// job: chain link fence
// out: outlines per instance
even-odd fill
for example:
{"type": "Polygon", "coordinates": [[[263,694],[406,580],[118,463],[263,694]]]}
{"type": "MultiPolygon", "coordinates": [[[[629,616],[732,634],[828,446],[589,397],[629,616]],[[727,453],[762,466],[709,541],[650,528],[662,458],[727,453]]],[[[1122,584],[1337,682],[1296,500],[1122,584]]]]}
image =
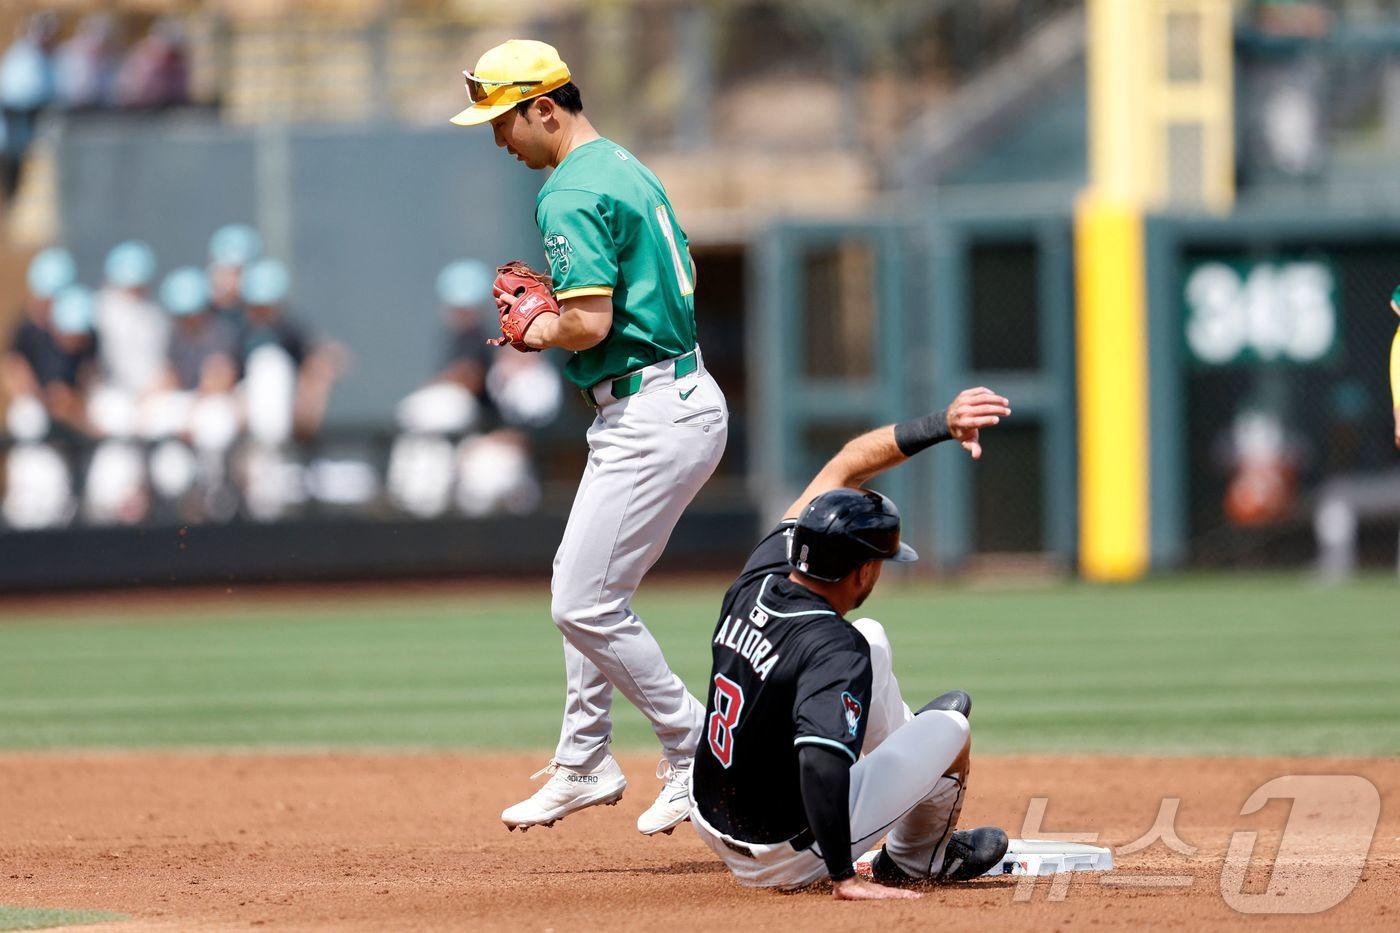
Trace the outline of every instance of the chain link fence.
{"type": "MultiPolygon", "coordinates": [[[[1400,489],[1387,377],[1389,346],[1397,321],[1388,299],[1400,276],[1395,257],[1400,241],[1359,235],[1356,240],[1327,243],[1309,237],[1258,244],[1191,248],[1182,255],[1180,302],[1186,431],[1188,552],[1191,563],[1209,566],[1301,565],[1314,561],[1318,546],[1314,533],[1321,490],[1385,476],[1400,489]]],[[[1360,515],[1360,556],[1370,563],[1394,563],[1398,515],[1360,515]]]]}

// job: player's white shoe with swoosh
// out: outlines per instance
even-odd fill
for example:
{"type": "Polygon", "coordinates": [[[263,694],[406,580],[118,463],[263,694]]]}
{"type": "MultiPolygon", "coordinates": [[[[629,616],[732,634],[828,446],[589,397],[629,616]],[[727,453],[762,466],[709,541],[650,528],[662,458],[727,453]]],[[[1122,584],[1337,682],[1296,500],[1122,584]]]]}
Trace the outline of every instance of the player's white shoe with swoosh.
{"type": "Polygon", "coordinates": [[[692,769],[691,760],[675,766],[663,758],[657,769],[656,776],[665,780],[661,791],[651,806],[638,817],[637,824],[638,831],[648,836],[660,833],[670,834],[677,826],[689,818],[689,791],[692,769]]]}
{"type": "Polygon", "coordinates": [[[614,805],[620,800],[627,785],[626,779],[614,758],[609,754],[602,764],[588,771],[563,766],[552,760],[545,768],[532,775],[532,780],[548,774],[550,779],[531,797],[504,810],[500,817],[510,831],[518,828],[524,831],[535,825],[552,826],[554,822],[576,811],[599,804],[614,805]]]}

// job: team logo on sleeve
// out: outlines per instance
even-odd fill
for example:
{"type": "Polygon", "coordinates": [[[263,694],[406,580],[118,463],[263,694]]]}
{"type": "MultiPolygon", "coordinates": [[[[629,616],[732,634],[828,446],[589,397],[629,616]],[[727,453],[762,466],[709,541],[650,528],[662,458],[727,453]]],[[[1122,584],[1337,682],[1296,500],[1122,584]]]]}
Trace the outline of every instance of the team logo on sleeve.
{"type": "Polygon", "coordinates": [[[853,737],[857,734],[862,708],[860,704],[850,692],[843,692],[841,696],[845,718],[849,735],[853,737]]]}
{"type": "Polygon", "coordinates": [[[544,245],[548,259],[556,277],[561,277],[567,274],[571,265],[570,255],[573,249],[567,238],[560,234],[548,234],[544,240],[544,245]]]}

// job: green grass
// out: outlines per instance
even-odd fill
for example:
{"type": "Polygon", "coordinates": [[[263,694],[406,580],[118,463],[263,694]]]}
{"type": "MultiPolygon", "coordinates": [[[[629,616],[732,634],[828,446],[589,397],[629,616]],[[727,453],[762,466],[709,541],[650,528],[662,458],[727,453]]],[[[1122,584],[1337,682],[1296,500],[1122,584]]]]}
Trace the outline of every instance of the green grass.
{"type": "Polygon", "coordinates": [[[71,910],[52,908],[29,908],[0,905],[0,931],[31,930],[128,920],[127,915],[95,910],[71,910]]]}
{"type": "MultiPolygon", "coordinates": [[[[973,693],[978,751],[1249,754],[1396,754],[1400,742],[1400,582],[1379,576],[1331,589],[1282,575],[1185,577],[1111,589],[1072,583],[1012,591],[889,585],[863,610],[884,623],[894,643],[896,672],[912,705],[955,685],[973,693]]],[[[229,602],[149,613],[76,611],[25,617],[0,605],[0,746],[18,749],[179,746],[364,746],[549,749],[557,736],[563,681],[559,636],[549,622],[544,587],[537,595],[381,596],[282,604],[229,602]]],[[[720,586],[678,588],[652,584],[636,603],[676,670],[697,692],[704,686],[720,586]]],[[[619,697],[616,713],[619,746],[655,748],[642,717],[619,697]]]]}

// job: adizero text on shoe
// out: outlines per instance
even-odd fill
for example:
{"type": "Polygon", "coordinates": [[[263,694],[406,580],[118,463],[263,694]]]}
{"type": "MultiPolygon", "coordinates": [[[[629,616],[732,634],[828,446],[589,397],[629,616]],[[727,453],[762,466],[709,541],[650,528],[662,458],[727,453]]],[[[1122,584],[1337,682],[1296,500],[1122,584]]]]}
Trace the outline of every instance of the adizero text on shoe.
{"type": "Polygon", "coordinates": [[[1001,861],[1007,850],[1009,843],[1008,835],[1001,829],[994,827],[982,827],[978,829],[954,832],[948,842],[942,867],[937,876],[938,881],[963,881],[980,877],[1001,861]]]}
{"type": "Polygon", "coordinates": [[[552,762],[531,778],[549,775],[549,780],[531,797],[504,810],[500,817],[508,829],[512,831],[518,828],[524,831],[535,825],[551,826],[557,821],[572,813],[591,806],[617,804],[626,788],[626,780],[615,760],[610,755],[599,767],[588,771],[570,768],[552,762]]]}
{"type": "Polygon", "coordinates": [[[680,765],[673,765],[663,759],[658,766],[657,777],[664,779],[665,783],[653,804],[638,817],[637,830],[648,837],[659,833],[670,835],[677,826],[689,818],[689,790],[691,774],[691,762],[687,761],[680,765]]]}

